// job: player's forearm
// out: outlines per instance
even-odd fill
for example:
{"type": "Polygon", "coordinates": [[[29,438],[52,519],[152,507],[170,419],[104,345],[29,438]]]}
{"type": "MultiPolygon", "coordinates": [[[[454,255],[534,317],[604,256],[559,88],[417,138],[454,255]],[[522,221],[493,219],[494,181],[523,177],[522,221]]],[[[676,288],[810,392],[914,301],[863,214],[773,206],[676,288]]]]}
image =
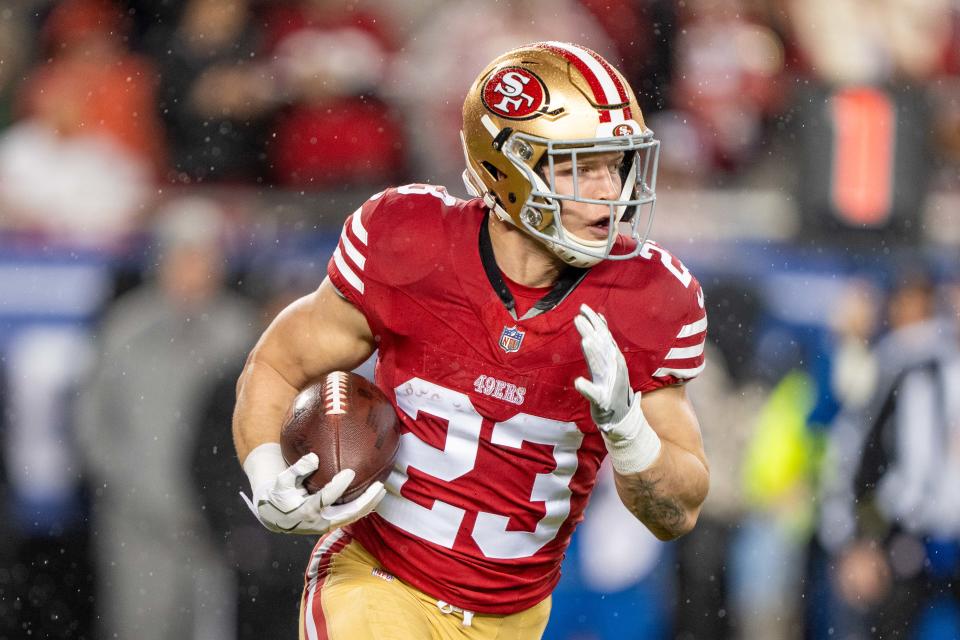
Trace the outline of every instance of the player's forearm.
{"type": "Polygon", "coordinates": [[[660,457],[652,466],[638,474],[622,475],[615,472],[616,487],[623,504],[661,540],[671,540],[689,532],[695,524],[708,489],[709,475],[704,463],[695,455],[671,442],[663,439],[660,457]]]}
{"type": "Polygon", "coordinates": [[[233,417],[233,430],[234,442],[238,457],[242,464],[249,452],[261,444],[279,441],[281,426],[286,413],[298,391],[297,387],[286,380],[279,371],[258,355],[256,351],[249,358],[237,383],[237,400],[233,417]]]}

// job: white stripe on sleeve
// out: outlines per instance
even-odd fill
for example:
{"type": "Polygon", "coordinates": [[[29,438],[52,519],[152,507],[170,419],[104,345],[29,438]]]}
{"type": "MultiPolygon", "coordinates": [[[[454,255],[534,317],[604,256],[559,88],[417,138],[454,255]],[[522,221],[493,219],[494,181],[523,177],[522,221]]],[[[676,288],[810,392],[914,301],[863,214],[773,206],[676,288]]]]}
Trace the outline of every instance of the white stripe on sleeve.
{"type": "Polygon", "coordinates": [[[703,371],[705,367],[705,362],[699,366],[695,368],[678,369],[662,367],[654,372],[653,377],[660,377],[673,376],[679,378],[690,378],[694,377],[703,371]]]}
{"type": "Polygon", "coordinates": [[[351,230],[357,238],[363,245],[367,245],[367,232],[362,224],[361,217],[362,207],[356,210],[353,215],[352,218],[351,230]]]}
{"type": "Polygon", "coordinates": [[[707,329],[707,317],[705,316],[695,322],[683,326],[677,336],[677,338],[683,338],[692,336],[701,333],[707,329]]]}
{"type": "Polygon", "coordinates": [[[346,227],[345,226],[340,237],[348,257],[354,262],[361,271],[364,270],[366,258],[356,248],[350,241],[347,232],[346,227]]]}
{"type": "Polygon", "coordinates": [[[349,266],[344,259],[338,246],[333,254],[334,261],[343,278],[360,293],[364,293],[364,286],[363,282],[349,266]]]}
{"type": "Polygon", "coordinates": [[[666,355],[665,360],[678,359],[684,359],[693,358],[701,355],[704,351],[705,345],[705,341],[694,346],[682,348],[672,348],[666,355]]]}

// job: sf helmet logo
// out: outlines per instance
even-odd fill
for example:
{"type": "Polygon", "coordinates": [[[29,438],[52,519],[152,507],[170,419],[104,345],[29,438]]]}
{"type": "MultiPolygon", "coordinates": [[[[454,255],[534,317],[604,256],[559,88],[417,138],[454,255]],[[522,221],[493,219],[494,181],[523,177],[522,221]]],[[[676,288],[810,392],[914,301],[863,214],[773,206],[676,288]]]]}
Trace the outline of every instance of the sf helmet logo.
{"type": "Polygon", "coordinates": [[[541,80],[533,73],[525,69],[517,67],[510,67],[499,70],[486,81],[482,94],[483,100],[486,107],[500,117],[512,119],[527,119],[536,116],[546,101],[546,90],[541,80]]]}

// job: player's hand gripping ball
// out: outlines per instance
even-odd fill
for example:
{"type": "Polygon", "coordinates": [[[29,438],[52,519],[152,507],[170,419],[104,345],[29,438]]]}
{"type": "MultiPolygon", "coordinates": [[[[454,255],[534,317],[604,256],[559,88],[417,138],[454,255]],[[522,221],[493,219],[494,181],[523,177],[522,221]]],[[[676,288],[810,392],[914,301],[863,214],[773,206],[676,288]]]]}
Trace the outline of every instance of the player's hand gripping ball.
{"type": "Polygon", "coordinates": [[[281,436],[281,452],[287,464],[292,464],[308,453],[315,453],[319,459],[318,469],[304,480],[304,486],[310,494],[319,491],[341,470],[352,469],[355,473],[354,479],[335,504],[346,503],[358,497],[374,482],[384,481],[391,472],[400,442],[400,422],[392,405],[380,389],[366,379],[353,373],[333,372],[304,389],[295,399],[282,427],[281,436]]]}

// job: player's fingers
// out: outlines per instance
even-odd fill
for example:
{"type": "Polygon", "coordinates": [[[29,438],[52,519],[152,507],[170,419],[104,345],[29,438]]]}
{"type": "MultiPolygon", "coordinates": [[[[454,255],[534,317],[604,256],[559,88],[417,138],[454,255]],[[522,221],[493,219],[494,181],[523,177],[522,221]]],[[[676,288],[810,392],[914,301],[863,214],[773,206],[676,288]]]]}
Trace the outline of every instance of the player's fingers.
{"type": "Polygon", "coordinates": [[[595,334],[595,330],[586,317],[581,315],[579,315],[574,318],[575,327],[583,338],[594,335],[595,334]]]}
{"type": "Polygon", "coordinates": [[[381,485],[378,491],[374,493],[365,501],[365,505],[363,511],[363,515],[366,515],[375,510],[378,505],[385,496],[387,492],[385,487],[380,483],[381,485]]]}
{"type": "Polygon", "coordinates": [[[594,311],[587,304],[582,304],[580,310],[582,316],[577,316],[587,318],[598,338],[612,343],[617,345],[611,334],[605,316],[594,311]]]}
{"type": "Polygon", "coordinates": [[[596,312],[592,308],[585,304],[581,304],[580,311],[583,317],[587,318],[592,326],[596,329],[599,329],[606,326],[605,320],[596,312]]]}
{"type": "Polygon", "coordinates": [[[335,475],[320,491],[321,501],[324,506],[330,505],[340,498],[354,479],[356,473],[351,469],[344,469],[335,475]]]}
{"type": "Polygon", "coordinates": [[[589,401],[596,403],[602,399],[602,394],[598,386],[591,381],[583,377],[579,377],[574,380],[574,385],[577,391],[589,401]]]}
{"type": "Polygon", "coordinates": [[[374,510],[385,495],[386,491],[382,482],[375,482],[368,487],[361,496],[345,504],[328,506],[323,511],[323,516],[329,520],[333,526],[341,526],[359,519],[367,515],[374,510]]]}
{"type": "Polygon", "coordinates": [[[316,471],[319,465],[319,459],[317,455],[311,452],[303,456],[295,463],[279,474],[276,485],[278,489],[291,489],[296,486],[297,480],[316,471]]]}
{"type": "Polygon", "coordinates": [[[386,494],[386,490],[383,483],[378,481],[370,485],[356,501],[364,509],[368,512],[373,510],[386,494]]]}
{"type": "Polygon", "coordinates": [[[582,350],[592,377],[595,379],[605,371],[605,359],[595,337],[589,336],[583,338],[581,342],[582,350]]]}

